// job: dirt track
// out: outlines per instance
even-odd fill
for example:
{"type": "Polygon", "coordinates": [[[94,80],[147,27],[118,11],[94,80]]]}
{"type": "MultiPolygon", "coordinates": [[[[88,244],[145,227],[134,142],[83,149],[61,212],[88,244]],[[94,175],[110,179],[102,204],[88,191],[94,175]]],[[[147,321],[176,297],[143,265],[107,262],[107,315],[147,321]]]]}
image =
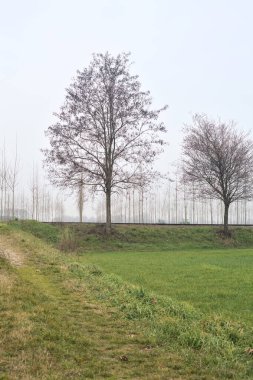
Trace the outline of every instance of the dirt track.
{"type": "Polygon", "coordinates": [[[8,242],[6,242],[1,236],[0,239],[0,256],[4,258],[9,261],[12,265],[18,267],[22,265],[23,263],[23,258],[21,254],[21,253],[16,252],[10,248],[8,246],[8,242]]]}

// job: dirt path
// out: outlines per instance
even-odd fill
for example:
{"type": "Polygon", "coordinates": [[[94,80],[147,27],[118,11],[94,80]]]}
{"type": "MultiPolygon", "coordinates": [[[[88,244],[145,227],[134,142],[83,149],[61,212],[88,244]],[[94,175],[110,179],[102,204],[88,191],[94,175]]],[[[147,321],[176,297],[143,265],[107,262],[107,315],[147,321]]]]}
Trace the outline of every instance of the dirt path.
{"type": "Polygon", "coordinates": [[[19,252],[17,252],[13,250],[10,248],[9,247],[8,241],[6,241],[1,235],[0,240],[0,257],[2,257],[9,261],[11,264],[12,265],[17,267],[22,266],[22,265],[24,261],[23,255],[19,252]]]}

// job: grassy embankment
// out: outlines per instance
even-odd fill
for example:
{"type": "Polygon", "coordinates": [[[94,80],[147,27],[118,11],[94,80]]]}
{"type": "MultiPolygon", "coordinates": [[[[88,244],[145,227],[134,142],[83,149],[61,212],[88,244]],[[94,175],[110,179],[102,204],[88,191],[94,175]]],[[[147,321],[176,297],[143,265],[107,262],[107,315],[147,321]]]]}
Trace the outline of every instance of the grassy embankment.
{"type": "Polygon", "coordinates": [[[239,250],[234,247],[253,247],[253,231],[245,229],[235,230],[233,240],[225,241],[215,233],[207,229],[133,228],[119,228],[112,238],[105,241],[101,231],[93,227],[76,227],[74,231],[62,231],[61,227],[33,223],[15,223],[9,226],[2,225],[2,238],[7,239],[12,248],[23,253],[25,257],[24,265],[16,269],[1,259],[0,285],[1,307],[0,379],[61,379],[65,378],[82,379],[90,378],[131,379],[251,379],[253,375],[252,368],[252,358],[245,350],[253,345],[250,315],[247,310],[250,306],[250,290],[251,278],[249,272],[253,257],[250,250],[239,250]],[[58,253],[56,246],[76,248],[77,253],[58,253]],[[215,300],[212,306],[208,306],[208,298],[215,300]],[[181,300],[189,300],[191,304],[182,303],[181,300]],[[238,297],[233,301],[237,287],[238,297]],[[242,297],[244,288],[246,297],[242,297]]]}
{"type": "Polygon", "coordinates": [[[68,227],[30,222],[24,223],[17,223],[17,226],[52,244],[56,247],[76,248],[77,254],[74,258],[80,263],[87,264],[92,263],[99,266],[108,273],[117,274],[125,280],[161,295],[169,296],[176,300],[189,302],[204,312],[222,313],[228,317],[242,320],[253,323],[253,296],[252,292],[253,246],[253,228],[232,228],[232,239],[224,239],[217,228],[203,227],[174,227],[170,228],[165,226],[154,227],[148,226],[117,226],[111,239],[105,239],[101,226],[75,224],[68,227]]]}

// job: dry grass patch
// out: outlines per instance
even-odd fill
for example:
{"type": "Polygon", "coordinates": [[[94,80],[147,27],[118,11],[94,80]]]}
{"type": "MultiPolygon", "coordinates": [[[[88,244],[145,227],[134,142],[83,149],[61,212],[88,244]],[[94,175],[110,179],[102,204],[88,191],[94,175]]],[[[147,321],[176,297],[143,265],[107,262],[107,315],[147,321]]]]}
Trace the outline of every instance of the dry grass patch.
{"type": "Polygon", "coordinates": [[[22,251],[16,246],[13,247],[13,240],[10,236],[0,235],[0,256],[9,261],[11,265],[18,267],[23,265],[24,261],[24,255],[22,251]]]}
{"type": "Polygon", "coordinates": [[[13,286],[13,279],[9,274],[5,273],[0,273],[0,293],[1,295],[5,295],[9,294],[13,286]]]}
{"type": "Polygon", "coordinates": [[[28,313],[20,311],[16,316],[15,314],[15,320],[13,323],[14,328],[12,330],[9,335],[9,338],[18,341],[23,344],[24,343],[30,340],[32,336],[32,331],[33,325],[30,319],[30,317],[28,313]]]}

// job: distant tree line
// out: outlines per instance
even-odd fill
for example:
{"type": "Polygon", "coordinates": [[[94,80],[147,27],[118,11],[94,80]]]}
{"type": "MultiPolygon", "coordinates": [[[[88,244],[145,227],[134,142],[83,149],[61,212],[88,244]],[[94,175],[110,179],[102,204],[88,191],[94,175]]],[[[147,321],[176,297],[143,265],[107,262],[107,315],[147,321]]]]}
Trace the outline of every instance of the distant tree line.
{"type": "MultiPolygon", "coordinates": [[[[160,179],[155,183],[150,183],[150,186],[135,186],[112,194],[112,222],[133,223],[184,223],[188,224],[197,223],[223,224],[224,206],[222,200],[205,197],[200,197],[195,182],[188,186],[181,181],[179,169],[172,166],[170,170],[170,177],[160,179]]],[[[12,188],[8,186],[6,171],[2,168],[10,168],[13,173],[13,162],[9,161],[2,147],[1,152],[1,177],[2,189],[0,202],[1,206],[1,219],[32,219],[42,221],[52,221],[79,220],[66,215],[64,204],[66,196],[52,189],[43,178],[43,175],[35,164],[25,187],[22,183],[22,175],[21,164],[18,159],[17,183],[14,194],[14,209],[13,205],[12,188]]],[[[91,197],[84,184],[80,181],[79,186],[73,190],[80,221],[105,222],[105,201],[101,194],[91,197]],[[87,209],[93,206],[93,215],[87,219],[87,209]]],[[[229,223],[238,224],[244,224],[253,223],[253,202],[245,199],[236,201],[230,205],[229,223]]]]}
{"type": "Polygon", "coordinates": [[[21,166],[17,151],[17,146],[14,154],[11,160],[7,157],[5,146],[0,149],[0,220],[27,219],[31,219],[45,221],[53,221],[55,220],[62,221],[64,217],[64,203],[62,195],[56,193],[46,182],[41,180],[38,169],[35,165],[31,177],[27,182],[28,182],[27,186],[24,185],[24,181],[21,177],[21,166]]]}
{"type": "MultiPolygon", "coordinates": [[[[161,182],[146,190],[143,199],[141,193],[136,189],[132,189],[113,195],[112,202],[112,221],[116,223],[150,223],[173,224],[223,224],[224,220],[224,206],[222,201],[217,199],[211,199],[197,197],[197,192],[193,185],[192,189],[185,187],[174,179],[171,183],[161,182]]],[[[253,202],[247,200],[235,201],[230,207],[229,218],[229,223],[234,224],[253,224],[253,202]]],[[[101,223],[105,221],[105,207],[103,197],[97,197],[96,206],[94,216],[96,221],[101,223]]]]}

